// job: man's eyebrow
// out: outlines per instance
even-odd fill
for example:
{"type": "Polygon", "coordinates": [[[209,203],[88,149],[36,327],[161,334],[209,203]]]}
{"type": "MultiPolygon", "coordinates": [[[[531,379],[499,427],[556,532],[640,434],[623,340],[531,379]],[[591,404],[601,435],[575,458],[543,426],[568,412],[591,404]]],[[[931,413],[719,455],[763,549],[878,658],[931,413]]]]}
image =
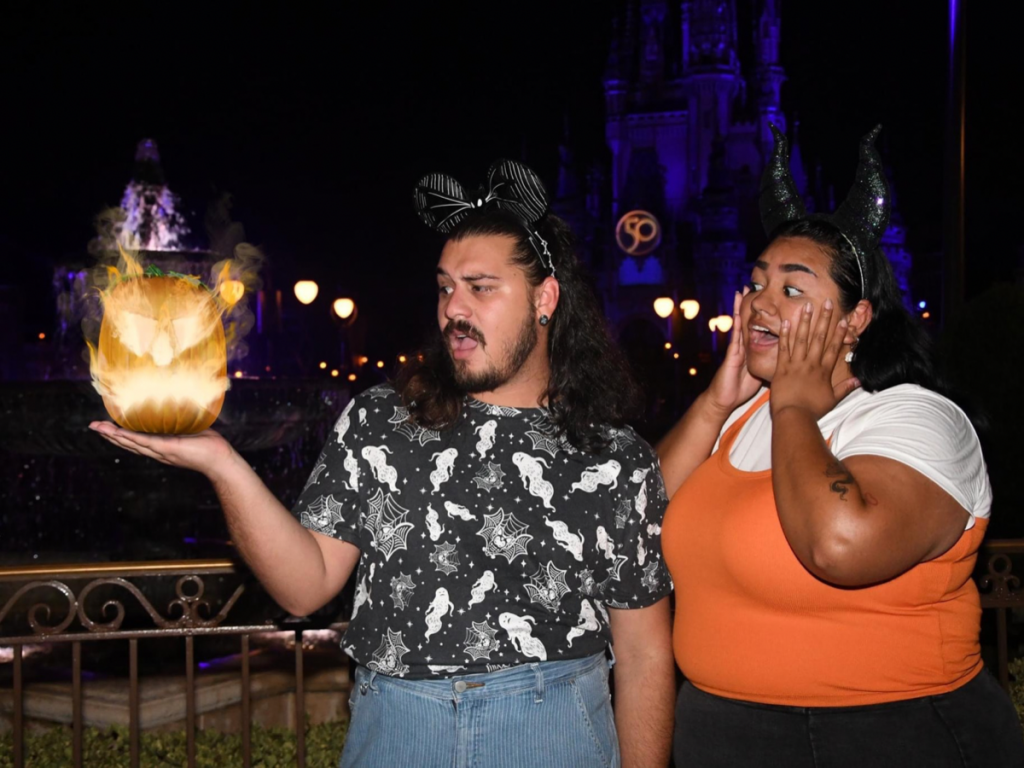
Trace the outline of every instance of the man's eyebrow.
{"type": "MultiPolygon", "coordinates": [[[[491,280],[500,281],[503,279],[498,276],[485,273],[463,275],[460,279],[469,282],[475,282],[483,280],[491,280]]],[[[436,272],[437,276],[444,277],[452,279],[450,275],[441,267],[437,267],[436,272]]]]}

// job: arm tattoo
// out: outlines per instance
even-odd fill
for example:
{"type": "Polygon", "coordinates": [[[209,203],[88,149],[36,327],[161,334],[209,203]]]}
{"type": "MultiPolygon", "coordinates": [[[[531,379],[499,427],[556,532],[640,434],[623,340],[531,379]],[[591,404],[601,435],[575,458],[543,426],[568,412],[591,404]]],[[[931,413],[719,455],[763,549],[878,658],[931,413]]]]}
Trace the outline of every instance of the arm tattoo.
{"type": "Polygon", "coordinates": [[[856,486],[857,482],[846,468],[837,460],[831,460],[827,466],[824,475],[829,478],[835,478],[830,485],[830,490],[835,493],[839,494],[841,500],[845,502],[847,494],[849,490],[849,486],[856,486]]]}

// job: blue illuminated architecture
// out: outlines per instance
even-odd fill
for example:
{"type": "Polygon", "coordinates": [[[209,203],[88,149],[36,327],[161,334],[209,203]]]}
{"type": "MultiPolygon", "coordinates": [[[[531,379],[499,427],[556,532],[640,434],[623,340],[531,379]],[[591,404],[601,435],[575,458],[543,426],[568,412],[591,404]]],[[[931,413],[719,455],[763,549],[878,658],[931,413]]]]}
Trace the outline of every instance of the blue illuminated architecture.
{"type": "MultiPolygon", "coordinates": [[[[748,249],[759,249],[765,242],[755,204],[763,163],[772,150],[772,122],[790,135],[792,174],[810,210],[834,210],[834,193],[822,183],[820,166],[810,176],[802,159],[797,120],[788,121],[781,108],[780,91],[786,77],[778,55],[781,25],[779,0],[629,0],[623,14],[616,20],[604,83],[606,106],[605,135],[611,158],[607,171],[593,170],[582,185],[567,143],[563,146],[554,209],[583,234],[584,250],[599,278],[609,318],[624,342],[657,344],[679,338],[683,323],[677,306],[683,299],[697,299],[702,307],[695,321],[702,350],[715,345],[707,321],[731,312],[733,292],[746,282],[748,249]],[[613,236],[622,217],[637,209],[652,214],[660,225],[660,243],[649,254],[629,254],[613,236]],[[677,309],[670,318],[659,318],[651,308],[657,297],[673,297],[677,309]]],[[[909,302],[911,261],[900,216],[894,213],[892,226],[882,242],[909,302]]]]}

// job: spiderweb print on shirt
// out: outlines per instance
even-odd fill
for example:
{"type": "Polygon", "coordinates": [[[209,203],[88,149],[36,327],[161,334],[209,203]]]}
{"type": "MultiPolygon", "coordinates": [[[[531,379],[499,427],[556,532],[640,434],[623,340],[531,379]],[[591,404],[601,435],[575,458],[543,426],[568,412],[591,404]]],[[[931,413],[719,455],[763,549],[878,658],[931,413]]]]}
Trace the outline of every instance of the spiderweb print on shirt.
{"type": "Polygon", "coordinates": [[[530,583],[524,586],[532,602],[539,603],[552,612],[558,611],[562,597],[570,591],[565,579],[567,571],[559,569],[554,565],[552,560],[547,565],[540,567],[536,573],[531,576],[530,583]]]}
{"type": "Polygon", "coordinates": [[[410,421],[408,407],[395,406],[393,415],[388,419],[388,423],[395,425],[394,431],[404,436],[411,442],[417,442],[421,447],[433,441],[440,441],[440,433],[434,430],[426,429],[410,421]]]}
{"type": "Polygon", "coordinates": [[[366,392],[373,400],[384,399],[390,396],[394,391],[393,387],[389,384],[379,384],[367,390],[366,392]]]}
{"type": "Polygon", "coordinates": [[[603,436],[610,441],[609,450],[614,451],[619,451],[624,449],[636,442],[636,438],[626,429],[609,428],[603,436]]]}
{"type": "Polygon", "coordinates": [[[390,583],[392,590],[390,597],[393,601],[396,608],[403,610],[407,608],[417,585],[412,581],[411,576],[400,573],[398,577],[392,577],[390,583]]]}
{"type": "Polygon", "coordinates": [[[470,397],[469,402],[469,406],[475,410],[480,411],[491,416],[499,416],[510,417],[519,415],[522,412],[515,408],[488,404],[470,397]]]}
{"type": "Polygon", "coordinates": [[[411,650],[404,644],[401,632],[392,632],[389,627],[383,636],[381,644],[373,654],[373,659],[366,667],[381,674],[392,676],[403,676],[409,672],[409,666],[403,663],[403,656],[411,650]]]}
{"type": "Polygon", "coordinates": [[[485,467],[472,479],[479,489],[489,493],[493,490],[500,490],[504,485],[503,481],[506,473],[501,469],[499,465],[488,461],[485,467]]]}
{"type": "Polygon", "coordinates": [[[500,507],[496,513],[489,515],[484,515],[484,525],[477,534],[485,539],[484,553],[493,559],[500,556],[506,558],[510,564],[519,556],[525,556],[529,553],[525,545],[534,538],[531,534],[526,533],[528,526],[519,521],[513,514],[504,512],[500,507]]]}
{"type": "Polygon", "coordinates": [[[544,451],[554,458],[558,451],[563,451],[571,455],[577,453],[577,449],[566,439],[564,432],[561,432],[550,416],[547,411],[543,411],[530,422],[532,429],[526,432],[526,436],[530,439],[534,450],[544,451]]]}
{"type": "Polygon", "coordinates": [[[655,592],[661,584],[661,578],[659,572],[659,564],[655,561],[653,561],[644,568],[644,576],[641,583],[647,588],[649,592],[655,592]]]}
{"type": "Polygon", "coordinates": [[[341,512],[343,505],[334,499],[333,495],[320,497],[309,505],[301,514],[301,524],[308,529],[327,535],[333,535],[335,525],[344,521],[341,512]]]}
{"type": "Polygon", "coordinates": [[[466,629],[466,637],[464,641],[464,652],[470,656],[473,661],[478,661],[482,659],[490,660],[490,654],[497,650],[499,643],[497,636],[498,630],[489,626],[486,622],[472,622],[471,627],[466,629]]]}
{"type": "Polygon", "coordinates": [[[525,433],[527,437],[531,442],[533,450],[542,451],[554,458],[560,449],[560,442],[555,438],[541,432],[532,430],[525,433]]]}
{"type": "Polygon", "coordinates": [[[370,512],[363,525],[371,532],[373,546],[388,560],[395,551],[407,549],[407,535],[414,525],[406,521],[408,510],[395,503],[390,494],[384,495],[379,487],[375,494],[368,502],[370,512]]]}
{"type": "Polygon", "coordinates": [[[448,543],[444,543],[439,545],[435,545],[435,550],[429,557],[430,562],[436,566],[436,571],[444,573],[446,576],[457,571],[460,564],[455,545],[448,543]]]}
{"type": "MultiPolygon", "coordinates": [[[[318,463],[312,472],[303,489],[303,493],[313,485],[318,483],[320,475],[327,469],[327,463],[318,463]]],[[[322,454],[318,462],[323,462],[323,456],[322,454]]]]}

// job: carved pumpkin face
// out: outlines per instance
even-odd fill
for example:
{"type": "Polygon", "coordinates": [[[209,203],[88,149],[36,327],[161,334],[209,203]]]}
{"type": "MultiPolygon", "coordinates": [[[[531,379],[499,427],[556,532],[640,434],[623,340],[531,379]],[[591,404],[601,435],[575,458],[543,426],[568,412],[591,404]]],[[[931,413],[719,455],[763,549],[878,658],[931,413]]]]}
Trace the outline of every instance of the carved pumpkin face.
{"type": "Polygon", "coordinates": [[[92,351],[91,367],[94,386],[101,394],[108,413],[121,427],[141,432],[169,434],[187,434],[202,431],[213,424],[220,412],[228,386],[225,337],[220,310],[209,291],[182,278],[162,276],[130,279],[119,284],[103,296],[104,310],[98,348],[92,351]]]}

